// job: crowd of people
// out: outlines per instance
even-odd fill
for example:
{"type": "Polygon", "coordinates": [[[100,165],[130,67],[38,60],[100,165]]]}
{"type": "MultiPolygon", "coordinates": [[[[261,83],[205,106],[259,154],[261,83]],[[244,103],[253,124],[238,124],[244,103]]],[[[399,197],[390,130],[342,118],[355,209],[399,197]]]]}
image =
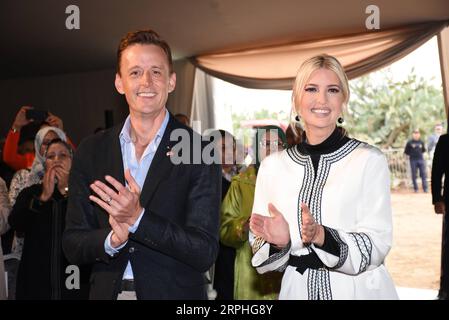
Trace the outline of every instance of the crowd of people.
{"type": "MultiPolygon", "coordinates": [[[[196,160],[195,149],[202,154],[211,149],[206,141],[197,149],[194,143],[203,139],[190,127],[190,118],[182,114],[171,115],[166,105],[169,94],[176,88],[176,80],[170,46],[152,29],[127,33],[119,42],[115,87],[126,99],[130,111],[124,123],[106,130],[102,129],[75,146],[64,130],[63,121],[51,112],[42,119],[33,118],[32,106],[20,107],[2,148],[2,178],[0,182],[0,232],[3,236],[3,249],[0,253],[0,299],[102,299],[106,300],[175,299],[259,300],[270,299],[398,299],[396,289],[384,263],[392,245],[392,218],[388,162],[380,149],[350,137],[342,126],[350,94],[347,76],[337,58],[324,54],[307,59],[299,68],[293,88],[293,114],[291,123],[286,132],[275,126],[256,127],[252,148],[252,161],[237,161],[236,140],[228,131],[219,130],[209,135],[216,161],[196,160]],[[183,138],[172,139],[180,129],[188,138],[188,151],[178,160],[174,151],[183,138]],[[74,266],[76,271],[71,284],[68,273],[74,266]],[[2,275],[8,270],[7,284],[2,275]]],[[[445,213],[448,205],[448,179],[441,181],[448,173],[448,135],[442,135],[428,141],[433,160],[432,193],[436,213],[445,213]]],[[[422,155],[426,150],[417,130],[404,151],[410,158],[414,187],[418,191],[415,171],[420,170],[424,192],[428,190],[422,155]]],[[[441,298],[447,297],[448,272],[442,279],[441,298]]],[[[447,269],[448,255],[443,253],[442,265],[447,269]]]]}

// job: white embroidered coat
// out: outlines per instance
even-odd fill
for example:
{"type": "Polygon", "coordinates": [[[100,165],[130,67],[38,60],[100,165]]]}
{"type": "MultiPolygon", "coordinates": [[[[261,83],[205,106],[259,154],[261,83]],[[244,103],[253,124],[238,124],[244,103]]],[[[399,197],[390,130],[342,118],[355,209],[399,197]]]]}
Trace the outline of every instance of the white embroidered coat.
{"type": "Polygon", "coordinates": [[[297,146],[269,156],[262,162],[257,179],[253,212],[269,216],[267,203],[273,203],[284,216],[289,224],[291,241],[291,246],[269,256],[269,243],[257,241],[250,235],[254,255],[251,262],[259,273],[275,270],[285,270],[279,299],[397,299],[397,294],[392,280],[384,264],[385,258],[391,248],[392,240],[392,223],[389,170],[385,156],[377,149],[367,144],[351,139],[336,151],[321,156],[315,178],[313,165],[310,156],[299,153],[297,146]],[[316,221],[324,226],[334,242],[340,250],[338,256],[314,245],[304,246],[301,240],[301,202],[306,203],[316,221]],[[308,269],[302,274],[293,266],[288,266],[289,255],[299,256],[307,254],[314,250],[325,267],[317,269],[308,269]]]}

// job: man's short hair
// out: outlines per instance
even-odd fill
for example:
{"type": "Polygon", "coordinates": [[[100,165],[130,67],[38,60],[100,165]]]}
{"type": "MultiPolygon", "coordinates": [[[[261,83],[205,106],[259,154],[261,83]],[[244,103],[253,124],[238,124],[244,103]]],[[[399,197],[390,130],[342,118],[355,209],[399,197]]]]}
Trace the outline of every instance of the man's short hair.
{"type": "Polygon", "coordinates": [[[169,46],[155,31],[149,29],[147,30],[140,30],[127,33],[121,40],[118,47],[117,54],[117,72],[120,76],[121,57],[124,50],[129,47],[136,44],[146,45],[155,45],[161,48],[165,53],[167,57],[169,68],[170,75],[173,71],[173,63],[172,59],[171,50],[169,46]]]}

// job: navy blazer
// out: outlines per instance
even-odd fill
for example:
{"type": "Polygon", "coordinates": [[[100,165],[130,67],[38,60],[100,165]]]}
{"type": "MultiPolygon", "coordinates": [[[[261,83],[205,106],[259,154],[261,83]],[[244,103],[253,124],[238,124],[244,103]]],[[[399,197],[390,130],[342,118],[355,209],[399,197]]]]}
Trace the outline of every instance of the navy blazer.
{"type": "Polygon", "coordinates": [[[131,233],[126,245],[114,258],[105,253],[104,242],[111,229],[108,220],[108,213],[89,199],[89,195],[93,194],[89,186],[95,179],[105,182],[104,175],[110,175],[125,185],[124,173],[119,136],[123,124],[85,139],[78,148],[74,157],[69,182],[69,196],[66,226],[63,238],[63,249],[69,261],[75,264],[93,264],[90,289],[90,299],[116,299],[120,290],[121,280],[129,260],[133,270],[137,299],[207,299],[206,293],[204,273],[211,267],[217,257],[219,236],[219,218],[221,187],[221,166],[216,164],[173,164],[168,153],[178,141],[170,141],[170,134],[176,129],[186,129],[191,140],[202,138],[198,134],[178,122],[170,113],[170,118],[149,170],[141,192],[140,202],[145,212],[135,233],[131,233]]]}

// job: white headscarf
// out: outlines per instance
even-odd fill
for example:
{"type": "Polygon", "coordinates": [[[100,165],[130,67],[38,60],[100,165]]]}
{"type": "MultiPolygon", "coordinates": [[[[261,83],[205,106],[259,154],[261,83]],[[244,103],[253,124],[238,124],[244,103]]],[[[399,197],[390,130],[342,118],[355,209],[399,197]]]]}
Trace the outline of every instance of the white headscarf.
{"type": "Polygon", "coordinates": [[[44,139],[46,135],[50,130],[56,133],[60,139],[66,142],[67,140],[65,133],[61,129],[54,127],[48,126],[39,130],[35,138],[34,142],[35,152],[35,156],[28,178],[27,186],[34,184],[39,183],[42,179],[44,175],[44,169],[45,157],[40,154],[40,149],[42,145],[44,139]]]}

